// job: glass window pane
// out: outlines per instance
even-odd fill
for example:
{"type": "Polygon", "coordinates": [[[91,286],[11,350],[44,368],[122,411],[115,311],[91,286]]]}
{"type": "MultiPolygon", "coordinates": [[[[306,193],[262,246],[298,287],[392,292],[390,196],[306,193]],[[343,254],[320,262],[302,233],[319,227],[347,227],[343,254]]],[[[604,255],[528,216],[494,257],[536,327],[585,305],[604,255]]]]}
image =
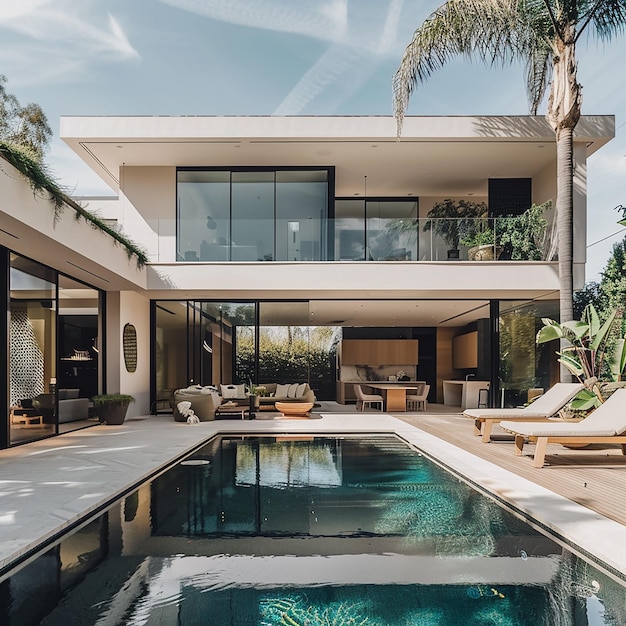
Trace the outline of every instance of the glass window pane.
{"type": "Polygon", "coordinates": [[[56,277],[55,271],[12,253],[10,261],[9,358],[9,386],[10,444],[20,443],[56,433],[53,387],[56,373],[56,277]]]}
{"type": "Polygon", "coordinates": [[[230,226],[230,171],[178,171],[178,236],[177,257],[178,261],[222,261],[229,260],[230,226]]]}
{"type": "Polygon", "coordinates": [[[558,319],[559,306],[558,301],[501,302],[499,323],[500,335],[500,378],[501,396],[499,404],[512,407],[528,402],[528,389],[533,388],[542,388],[546,390],[558,380],[559,374],[556,352],[559,348],[558,342],[537,345],[535,340],[537,332],[542,326],[541,319],[545,317],[558,319]]]}
{"type": "Polygon", "coordinates": [[[356,200],[337,200],[335,203],[335,237],[334,254],[336,260],[365,260],[365,242],[364,199],[356,200]]]}
{"type": "Polygon", "coordinates": [[[367,200],[366,206],[367,224],[367,242],[368,258],[372,260],[389,260],[404,261],[417,259],[418,227],[418,204],[416,200],[408,201],[389,201],[367,200]]]}
{"type": "Polygon", "coordinates": [[[309,321],[309,302],[261,302],[259,306],[259,382],[299,383],[309,381],[309,336],[310,332],[309,321]]]}
{"type": "Polygon", "coordinates": [[[241,261],[274,260],[274,172],[232,172],[232,226],[231,261],[241,261]]]}
{"type": "Polygon", "coordinates": [[[203,355],[203,384],[245,384],[256,379],[256,344],[255,325],[256,307],[255,303],[233,302],[202,302],[202,331],[200,338],[203,355]],[[208,374],[210,366],[210,377],[208,374]]]}
{"type": "Polygon", "coordinates": [[[326,238],[325,234],[326,226],[328,187],[326,170],[316,170],[312,171],[277,171],[276,176],[276,260],[313,261],[322,260],[326,238]]]}
{"type": "Polygon", "coordinates": [[[100,341],[100,295],[98,291],[68,277],[59,276],[58,341],[59,361],[56,377],[56,384],[58,399],[58,418],[60,433],[84,427],[89,415],[89,400],[98,393],[100,386],[100,341]],[[70,397],[73,393],[76,399],[70,397]],[[64,394],[68,399],[63,399],[64,394]]]}
{"type": "Polygon", "coordinates": [[[155,348],[156,394],[156,410],[171,410],[169,404],[173,391],[178,388],[184,387],[188,384],[187,352],[184,348],[187,344],[187,301],[156,301],[156,343],[155,348]]]}

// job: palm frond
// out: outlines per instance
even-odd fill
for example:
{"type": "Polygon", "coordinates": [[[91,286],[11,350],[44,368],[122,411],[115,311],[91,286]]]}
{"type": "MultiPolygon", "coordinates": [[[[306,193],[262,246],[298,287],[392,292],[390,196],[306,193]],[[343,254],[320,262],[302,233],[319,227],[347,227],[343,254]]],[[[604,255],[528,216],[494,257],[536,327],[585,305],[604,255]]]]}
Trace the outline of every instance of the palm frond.
{"type": "Polygon", "coordinates": [[[543,46],[535,50],[529,60],[527,68],[527,81],[526,86],[532,115],[536,115],[539,107],[545,96],[547,88],[550,83],[552,75],[552,52],[550,48],[543,46]]]}
{"type": "Polygon", "coordinates": [[[579,17],[580,24],[578,28],[576,39],[578,40],[588,27],[592,28],[594,34],[602,41],[609,41],[614,35],[623,33],[626,28],[626,2],[623,0],[597,0],[594,2],[587,2],[588,6],[582,11],[579,17]]]}
{"type": "Polygon", "coordinates": [[[412,40],[405,50],[401,63],[393,78],[394,108],[399,136],[410,97],[417,85],[422,83],[454,57],[461,55],[476,58],[489,65],[507,65],[517,60],[528,58],[529,50],[537,48],[536,33],[528,27],[529,22],[522,9],[525,4],[515,0],[450,0],[438,8],[415,32],[412,40]]]}

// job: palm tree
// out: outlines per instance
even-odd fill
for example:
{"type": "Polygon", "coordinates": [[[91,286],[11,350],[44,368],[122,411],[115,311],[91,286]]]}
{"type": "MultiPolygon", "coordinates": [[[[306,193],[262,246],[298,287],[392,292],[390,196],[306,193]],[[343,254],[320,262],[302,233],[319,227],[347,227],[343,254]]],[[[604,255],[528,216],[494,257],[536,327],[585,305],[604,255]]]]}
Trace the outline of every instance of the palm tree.
{"type": "Polygon", "coordinates": [[[580,117],[582,94],[577,78],[576,45],[585,30],[592,30],[600,40],[607,41],[622,31],[626,25],[626,0],[448,0],[427,18],[415,32],[412,41],[407,47],[393,81],[394,105],[399,137],[410,96],[418,84],[422,84],[449,60],[458,55],[478,58],[488,65],[508,65],[520,60],[527,65],[527,88],[532,114],[536,114],[548,88],[550,89],[546,117],[555,132],[557,152],[557,196],[556,200],[560,291],[560,321],[573,320],[573,133],[580,117]]]}

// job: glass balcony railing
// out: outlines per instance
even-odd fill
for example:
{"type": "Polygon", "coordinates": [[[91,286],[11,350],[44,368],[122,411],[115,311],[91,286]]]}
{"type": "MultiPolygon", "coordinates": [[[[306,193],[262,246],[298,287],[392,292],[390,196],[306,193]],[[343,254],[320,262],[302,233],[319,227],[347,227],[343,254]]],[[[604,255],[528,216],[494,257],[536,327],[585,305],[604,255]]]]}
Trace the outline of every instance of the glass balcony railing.
{"type": "Polygon", "coordinates": [[[547,261],[556,260],[556,250],[547,221],[528,212],[516,217],[487,218],[397,219],[389,218],[318,220],[285,220],[278,222],[267,220],[249,220],[219,225],[217,229],[207,229],[206,222],[177,224],[175,220],[149,220],[135,240],[146,245],[151,262],[171,263],[176,262],[369,261],[431,261],[528,260],[547,261]]]}

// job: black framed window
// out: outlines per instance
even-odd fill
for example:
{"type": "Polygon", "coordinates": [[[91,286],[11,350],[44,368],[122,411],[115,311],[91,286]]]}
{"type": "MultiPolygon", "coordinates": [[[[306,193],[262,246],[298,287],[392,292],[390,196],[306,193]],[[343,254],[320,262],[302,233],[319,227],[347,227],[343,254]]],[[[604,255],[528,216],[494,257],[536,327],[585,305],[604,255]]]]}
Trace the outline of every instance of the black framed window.
{"type": "Polygon", "coordinates": [[[311,261],[326,260],[327,256],[330,195],[332,182],[332,168],[260,168],[232,169],[180,168],[177,172],[177,261],[311,261]]]}

